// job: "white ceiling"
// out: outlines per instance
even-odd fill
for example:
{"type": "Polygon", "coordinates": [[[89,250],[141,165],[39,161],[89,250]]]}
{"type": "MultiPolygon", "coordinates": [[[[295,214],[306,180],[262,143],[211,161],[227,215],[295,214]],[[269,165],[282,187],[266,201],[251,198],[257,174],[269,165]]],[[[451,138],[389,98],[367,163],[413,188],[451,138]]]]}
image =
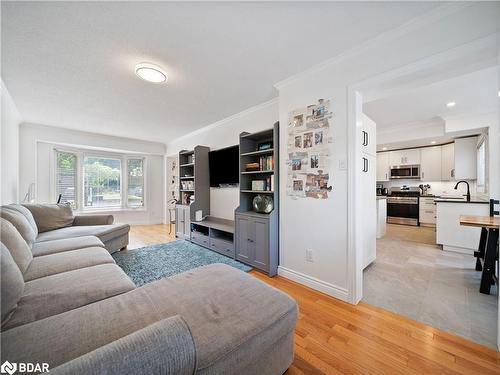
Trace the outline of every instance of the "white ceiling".
{"type": "MultiPolygon", "coordinates": [[[[438,3],[423,2],[351,3],[228,3],[102,2],[1,2],[2,77],[25,121],[114,135],[165,142],[277,96],[273,84],[355,46],[436,7],[438,3]],[[133,73],[134,64],[145,61],[160,64],[169,74],[168,85],[155,85],[139,80],[133,73]]],[[[423,114],[399,110],[399,114],[391,114],[380,121],[390,124],[423,114]]],[[[468,96],[453,98],[462,106],[462,99],[475,99],[468,96]]],[[[449,97],[438,96],[438,106],[449,97]]]]}
{"type": "Polygon", "coordinates": [[[493,67],[464,75],[440,81],[406,91],[384,98],[364,103],[363,111],[377,123],[377,131],[387,131],[393,128],[400,129],[404,127],[413,128],[420,123],[424,125],[451,117],[486,113],[498,111],[499,102],[498,91],[498,67],[493,67]],[[448,108],[446,104],[452,101],[456,102],[456,107],[448,108]]]}

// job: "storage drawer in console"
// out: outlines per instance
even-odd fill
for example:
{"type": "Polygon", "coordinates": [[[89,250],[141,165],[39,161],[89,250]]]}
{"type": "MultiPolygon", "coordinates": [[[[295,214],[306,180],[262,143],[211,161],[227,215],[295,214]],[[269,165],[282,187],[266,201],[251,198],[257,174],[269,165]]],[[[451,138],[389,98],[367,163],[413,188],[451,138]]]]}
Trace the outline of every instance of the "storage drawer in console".
{"type": "Polygon", "coordinates": [[[211,249],[227,256],[234,258],[234,247],[232,242],[229,242],[221,239],[215,238],[210,238],[210,249],[211,249]]]}
{"type": "Polygon", "coordinates": [[[196,231],[193,231],[191,234],[191,241],[199,245],[207,247],[210,247],[210,243],[209,236],[196,231]]]}

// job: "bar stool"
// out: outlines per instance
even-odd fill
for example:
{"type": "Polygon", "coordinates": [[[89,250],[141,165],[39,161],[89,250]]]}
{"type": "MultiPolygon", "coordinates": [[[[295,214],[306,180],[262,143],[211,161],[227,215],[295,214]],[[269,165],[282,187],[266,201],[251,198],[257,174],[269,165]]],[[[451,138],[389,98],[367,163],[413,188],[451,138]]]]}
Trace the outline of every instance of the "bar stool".
{"type": "MultiPolygon", "coordinates": [[[[480,289],[480,293],[489,294],[490,292],[491,285],[498,281],[498,280],[495,274],[495,265],[498,259],[498,244],[499,232],[498,228],[492,228],[482,227],[478,251],[474,252],[474,256],[477,258],[475,270],[482,271],[480,289]]],[[[490,217],[497,215],[499,215],[499,211],[495,209],[495,205],[499,205],[499,200],[490,199],[490,217]]]]}

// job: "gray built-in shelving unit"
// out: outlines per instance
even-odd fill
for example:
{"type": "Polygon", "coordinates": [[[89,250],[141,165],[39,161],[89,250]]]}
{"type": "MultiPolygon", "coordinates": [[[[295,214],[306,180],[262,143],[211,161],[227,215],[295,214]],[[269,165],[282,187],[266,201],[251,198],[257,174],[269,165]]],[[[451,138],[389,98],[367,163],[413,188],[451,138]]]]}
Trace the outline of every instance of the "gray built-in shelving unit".
{"type": "Polygon", "coordinates": [[[279,262],[279,133],[279,124],[277,121],[271,129],[253,133],[240,133],[240,175],[239,179],[240,195],[240,205],[235,211],[235,258],[240,261],[265,272],[272,276],[276,275],[279,262]],[[272,212],[268,214],[256,213],[253,209],[253,198],[259,194],[269,195],[273,198],[274,208],[272,212]],[[271,168],[266,169],[262,168],[257,171],[247,171],[245,167],[246,163],[259,162],[261,157],[272,157],[273,161],[271,168]],[[266,180],[273,175],[273,185],[271,189],[263,191],[252,190],[252,180],[266,180]],[[264,150],[259,150],[259,143],[273,142],[271,148],[264,150]]]}
{"type": "Polygon", "coordinates": [[[197,146],[192,150],[183,150],[179,152],[179,200],[176,206],[176,235],[178,238],[190,240],[191,227],[191,223],[195,218],[195,211],[202,210],[204,216],[210,214],[210,192],[209,169],[209,148],[205,146],[197,146]],[[194,201],[189,198],[194,196],[194,201]]]}

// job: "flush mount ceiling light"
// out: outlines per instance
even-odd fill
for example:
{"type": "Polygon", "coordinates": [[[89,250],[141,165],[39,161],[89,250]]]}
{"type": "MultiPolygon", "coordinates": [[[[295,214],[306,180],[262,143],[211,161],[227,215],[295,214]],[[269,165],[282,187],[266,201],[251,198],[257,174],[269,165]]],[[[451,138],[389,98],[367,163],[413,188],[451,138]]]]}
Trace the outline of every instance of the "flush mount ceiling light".
{"type": "Polygon", "coordinates": [[[449,108],[455,107],[456,106],[456,102],[452,101],[449,102],[445,105],[449,108]]]}
{"type": "Polygon", "coordinates": [[[156,83],[162,83],[167,81],[167,74],[162,68],[157,65],[149,63],[141,63],[136,65],[135,70],[136,75],[142,79],[149,82],[156,83]]]}

